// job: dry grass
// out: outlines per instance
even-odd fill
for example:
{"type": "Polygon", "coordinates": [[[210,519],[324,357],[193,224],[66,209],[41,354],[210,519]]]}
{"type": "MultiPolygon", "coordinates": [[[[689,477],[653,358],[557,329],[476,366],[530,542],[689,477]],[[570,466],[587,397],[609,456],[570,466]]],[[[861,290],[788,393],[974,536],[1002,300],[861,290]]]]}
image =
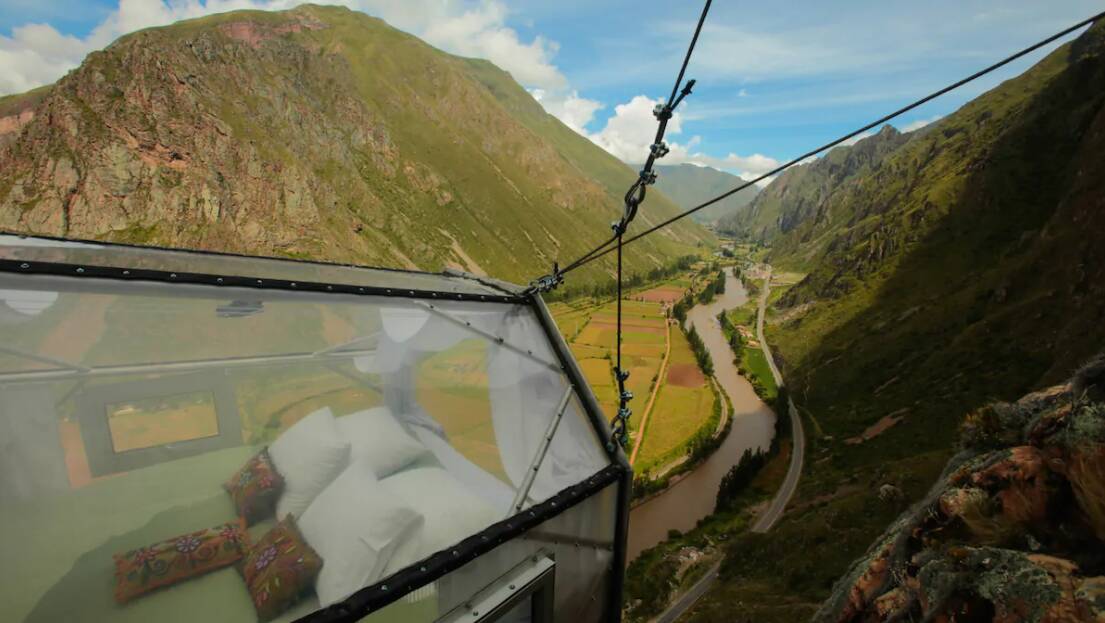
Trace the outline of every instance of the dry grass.
{"type": "Polygon", "coordinates": [[[1098,538],[1105,541],[1105,444],[1097,443],[1077,448],[1070,458],[1067,475],[1079,505],[1090,521],[1098,538]]]}

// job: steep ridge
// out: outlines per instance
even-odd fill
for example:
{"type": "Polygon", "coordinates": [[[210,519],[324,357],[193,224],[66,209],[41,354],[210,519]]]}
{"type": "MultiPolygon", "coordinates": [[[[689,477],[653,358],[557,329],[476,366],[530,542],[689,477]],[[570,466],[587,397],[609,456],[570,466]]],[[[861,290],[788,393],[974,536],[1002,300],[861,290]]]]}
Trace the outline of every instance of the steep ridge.
{"type": "MultiPolygon", "coordinates": [[[[735,175],[709,167],[688,164],[657,166],[658,175],[657,187],[685,210],[703,202],[726,192],[742,184],[744,180],[735,175]]],[[[701,223],[713,223],[721,219],[735,215],[758,195],[759,190],[756,186],[752,186],[693,214],[691,218],[701,223]]]]}
{"type": "MultiPolygon", "coordinates": [[[[1020,77],[1007,81],[901,145],[867,173],[830,192],[811,216],[774,240],[771,263],[806,270],[810,275],[777,302],[768,332],[794,400],[807,421],[807,468],[792,504],[772,533],[731,538],[717,588],[692,613],[691,621],[792,621],[810,618],[848,568],[911,503],[921,501],[955,451],[961,417],[995,400],[1010,400],[1061,382],[1105,345],[1105,55],[1105,25],[1097,24],[1074,42],[1058,49],[1020,77]],[[862,433],[887,420],[893,425],[866,439],[862,433]]],[[[864,603],[860,621],[896,620],[864,603]]],[[[836,614],[839,600],[825,607],[836,614]]],[[[969,620],[1021,620],[996,617],[969,620]]]]}
{"type": "MultiPolygon", "coordinates": [[[[333,7],[303,6],[287,12],[234,12],[137,32],[88,57],[80,67],[50,87],[0,101],[0,230],[430,269],[452,266],[518,281],[548,270],[554,260],[573,259],[605,236],[635,172],[546,113],[509,75],[486,62],[451,56],[363,14],[333,7]]],[[[688,222],[627,251],[630,271],[646,271],[686,252],[710,235],[688,222]]],[[[677,207],[661,193],[652,193],[639,218],[642,227],[675,213],[677,207]]],[[[581,280],[606,277],[611,267],[606,263],[591,267],[581,280]]]]}
{"type": "Polygon", "coordinates": [[[855,145],[835,147],[821,158],[785,171],[751,202],[748,209],[734,213],[719,222],[718,229],[756,242],[768,243],[796,228],[800,223],[816,217],[826,208],[826,201],[831,194],[839,192],[848,184],[877,170],[885,157],[900,147],[917,134],[903,134],[887,124],[875,135],[860,140],[855,145]]]}

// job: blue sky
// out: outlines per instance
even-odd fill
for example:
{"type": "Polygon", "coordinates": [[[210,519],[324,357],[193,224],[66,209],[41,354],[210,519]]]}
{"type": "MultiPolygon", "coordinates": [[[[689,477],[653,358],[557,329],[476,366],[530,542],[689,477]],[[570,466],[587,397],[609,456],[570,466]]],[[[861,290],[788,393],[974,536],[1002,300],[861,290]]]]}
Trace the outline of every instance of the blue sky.
{"type": "MultiPolygon", "coordinates": [[[[793,0],[781,3],[716,0],[688,75],[700,81],[668,138],[677,145],[667,162],[688,161],[710,164],[750,177],[800,153],[1105,8],[1099,0],[1053,0],[1049,2],[978,0],[903,2],[793,0]]],[[[651,100],[667,95],[702,3],[696,1],[564,0],[341,0],[345,4],[378,16],[452,53],[489,58],[512,73],[554,114],[616,155],[630,162],[642,158],[652,131],[651,100]]],[[[86,54],[130,30],[212,12],[242,7],[283,8],[296,4],[287,0],[109,0],[58,2],[47,0],[0,0],[0,93],[16,92],[57,78],[86,54]]],[[[1018,73],[1043,55],[1039,53],[904,117],[896,126],[913,127],[951,112],[981,92],[1018,73]]]]}

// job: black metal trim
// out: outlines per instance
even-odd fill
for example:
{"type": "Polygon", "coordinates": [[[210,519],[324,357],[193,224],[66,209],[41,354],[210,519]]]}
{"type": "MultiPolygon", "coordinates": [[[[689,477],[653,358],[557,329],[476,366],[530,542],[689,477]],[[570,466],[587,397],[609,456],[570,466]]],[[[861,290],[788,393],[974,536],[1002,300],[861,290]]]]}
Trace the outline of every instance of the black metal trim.
{"type": "Polygon", "coordinates": [[[621,622],[621,605],[623,596],[627,553],[628,529],[633,472],[621,445],[612,441],[610,429],[599,404],[540,294],[535,292],[531,295],[540,323],[560,362],[565,373],[575,388],[590,422],[613,463],[621,469],[623,475],[619,484],[617,517],[615,527],[614,556],[606,622],[615,623],[621,622]]]}
{"type": "Polygon", "coordinates": [[[261,279],[250,277],[184,272],[175,272],[147,269],[131,269],[118,267],[86,266],[62,263],[0,259],[0,272],[19,274],[49,275],[82,278],[87,277],[128,281],[148,281],[200,285],[320,293],[366,295],[436,300],[451,300],[519,304],[530,304],[526,297],[488,294],[456,293],[416,289],[392,288],[271,279],[261,279]]]}
{"type": "Polygon", "coordinates": [[[18,238],[48,240],[65,243],[78,243],[105,247],[157,252],[165,251],[206,256],[293,263],[302,265],[382,271],[398,274],[411,274],[436,277],[449,277],[448,273],[365,265],[317,260],[306,260],[289,257],[258,255],[221,251],[164,246],[154,246],[120,242],[97,240],[15,232],[0,229],[0,236],[10,236],[18,238]]]}
{"type": "Polygon", "coordinates": [[[609,465],[586,480],[563,490],[552,497],[518,514],[497,523],[477,534],[467,538],[452,548],[436,553],[379,582],[358,591],[342,602],[317,611],[297,620],[297,623],[352,623],[480,557],[502,544],[518,537],[549,519],[557,516],[596,494],[606,487],[624,478],[623,469],[620,465],[609,465]]]}

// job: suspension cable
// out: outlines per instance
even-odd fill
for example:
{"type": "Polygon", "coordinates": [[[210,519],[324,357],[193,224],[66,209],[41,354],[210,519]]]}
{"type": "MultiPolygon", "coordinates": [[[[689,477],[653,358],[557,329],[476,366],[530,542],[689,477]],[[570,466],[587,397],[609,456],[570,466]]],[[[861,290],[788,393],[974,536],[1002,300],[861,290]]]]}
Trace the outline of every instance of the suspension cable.
{"type": "MultiPolygon", "coordinates": [[[[628,423],[631,412],[627,405],[634,395],[625,387],[630,373],[624,368],[622,359],[623,317],[623,236],[644,200],[649,186],[656,182],[656,174],[653,170],[656,161],[670,152],[664,141],[667,126],[679,104],[691,93],[695,83],[693,79],[683,83],[684,76],[713,0],[706,0],[670,95],[666,102],[656,106],[653,112],[658,124],[654,140],[650,146],[648,156],[637,178],[623,197],[624,209],[621,219],[612,224],[613,234],[611,238],[579,260],[572,263],[568,268],[572,270],[616,248],[617,252],[617,275],[616,338],[616,361],[614,372],[618,386],[619,408],[613,420],[611,444],[617,443],[624,447],[628,444],[628,423]],[[610,247],[610,243],[616,243],[616,247],[610,247]]],[[[554,278],[554,282],[559,283],[565,271],[559,271],[554,278]]]]}
{"type": "MultiPolygon", "coordinates": [[[[759,176],[713,198],[701,203],[662,222],[619,242],[619,246],[629,244],[769,178],[775,176],[807,159],[857,136],[1000,68],[1062,37],[1105,17],[1105,12],[1101,12],[1017,52],[967,77],[942,88],[830,142],[809,151],[759,176]]],[[[608,246],[617,239],[616,235],[570,264],[558,273],[561,278],[564,274],[581,267],[610,253],[614,248],[608,246]]]]}

